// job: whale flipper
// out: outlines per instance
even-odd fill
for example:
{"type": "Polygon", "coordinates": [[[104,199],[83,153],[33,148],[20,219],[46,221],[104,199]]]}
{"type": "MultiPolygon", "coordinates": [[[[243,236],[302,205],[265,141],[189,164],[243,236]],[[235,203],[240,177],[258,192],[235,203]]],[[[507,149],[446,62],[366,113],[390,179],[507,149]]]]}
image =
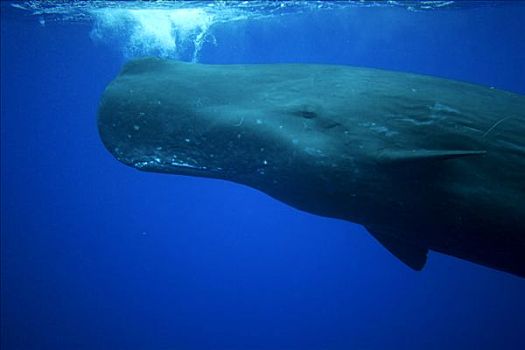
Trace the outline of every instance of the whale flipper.
{"type": "Polygon", "coordinates": [[[416,245],[397,238],[393,235],[381,233],[382,232],[381,228],[367,226],[366,228],[375,239],[380,243],[392,254],[409,267],[417,271],[421,271],[427,262],[428,248],[416,245]]]}
{"type": "Polygon", "coordinates": [[[405,162],[433,161],[438,160],[447,160],[451,159],[475,156],[481,156],[486,154],[488,152],[481,150],[394,150],[385,150],[379,153],[379,159],[384,162],[392,163],[405,162]]]}

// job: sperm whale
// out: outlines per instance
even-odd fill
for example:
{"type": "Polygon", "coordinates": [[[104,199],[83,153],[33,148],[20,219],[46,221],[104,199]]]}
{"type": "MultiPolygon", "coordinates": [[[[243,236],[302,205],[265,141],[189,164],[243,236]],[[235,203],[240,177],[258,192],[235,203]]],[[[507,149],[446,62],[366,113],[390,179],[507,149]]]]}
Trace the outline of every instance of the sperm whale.
{"type": "Polygon", "coordinates": [[[422,75],[346,66],[299,64],[219,65],[192,64],[155,58],[130,60],[103,93],[98,114],[99,133],[106,148],[120,161],[139,170],[223,179],[252,187],[294,207],[314,214],[351,221],[362,225],[394,255],[413,269],[420,270],[426,263],[428,250],[436,251],[525,277],[525,96],[487,87],[422,75]]]}

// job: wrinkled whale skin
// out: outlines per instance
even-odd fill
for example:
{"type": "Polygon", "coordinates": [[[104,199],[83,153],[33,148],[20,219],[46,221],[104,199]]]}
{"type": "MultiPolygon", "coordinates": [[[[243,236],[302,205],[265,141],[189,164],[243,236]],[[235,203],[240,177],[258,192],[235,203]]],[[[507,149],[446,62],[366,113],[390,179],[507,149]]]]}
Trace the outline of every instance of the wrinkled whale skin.
{"type": "Polygon", "coordinates": [[[139,170],[225,179],[252,187],[294,207],[314,214],[351,221],[362,225],[393,254],[417,271],[424,266],[429,249],[525,277],[525,96],[467,83],[420,75],[346,66],[299,64],[217,65],[192,64],[154,58],[131,60],[103,92],[98,115],[98,127],[103,144],[120,161],[139,170]]]}

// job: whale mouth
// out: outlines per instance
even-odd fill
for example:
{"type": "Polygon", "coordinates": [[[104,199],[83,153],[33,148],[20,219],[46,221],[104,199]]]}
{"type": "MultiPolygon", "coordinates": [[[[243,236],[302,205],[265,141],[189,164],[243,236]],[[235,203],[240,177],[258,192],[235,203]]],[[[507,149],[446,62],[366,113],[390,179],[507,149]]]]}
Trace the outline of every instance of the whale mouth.
{"type": "Polygon", "coordinates": [[[215,177],[224,172],[222,168],[218,167],[209,167],[200,165],[192,159],[184,160],[178,160],[177,158],[167,159],[163,159],[157,156],[143,156],[139,158],[124,160],[125,163],[139,170],[150,172],[156,172],[195,176],[206,177],[215,177]]]}
{"type": "Polygon", "coordinates": [[[155,156],[151,157],[145,157],[138,159],[133,160],[131,164],[136,168],[141,169],[151,168],[162,169],[179,169],[207,171],[207,167],[194,164],[190,164],[189,162],[176,160],[176,159],[169,160],[167,161],[155,156]]]}

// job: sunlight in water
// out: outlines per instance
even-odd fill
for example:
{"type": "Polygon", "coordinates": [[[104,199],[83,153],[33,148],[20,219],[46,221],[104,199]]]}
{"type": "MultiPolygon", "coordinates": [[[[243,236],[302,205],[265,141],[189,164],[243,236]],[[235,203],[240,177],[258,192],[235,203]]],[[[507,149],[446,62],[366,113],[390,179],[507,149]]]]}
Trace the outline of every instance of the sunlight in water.
{"type": "Polygon", "coordinates": [[[358,0],[336,1],[307,1],[301,0],[281,2],[275,1],[153,1],[78,1],[31,0],[14,2],[9,5],[20,10],[31,16],[36,16],[42,26],[55,22],[88,22],[93,24],[91,38],[96,42],[113,47],[121,51],[126,58],[141,56],[155,56],[185,60],[197,61],[202,47],[207,42],[216,44],[212,31],[214,25],[246,20],[254,20],[272,18],[313,11],[342,11],[357,7],[400,7],[412,11],[424,11],[458,7],[471,2],[439,1],[366,1],[358,0]]]}

